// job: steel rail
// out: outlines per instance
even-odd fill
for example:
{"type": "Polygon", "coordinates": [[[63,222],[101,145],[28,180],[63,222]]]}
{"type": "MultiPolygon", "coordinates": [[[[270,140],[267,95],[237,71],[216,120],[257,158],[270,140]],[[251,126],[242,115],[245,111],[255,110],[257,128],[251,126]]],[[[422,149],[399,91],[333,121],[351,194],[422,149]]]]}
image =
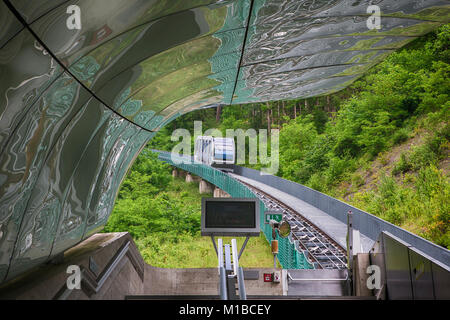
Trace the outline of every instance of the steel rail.
{"type": "Polygon", "coordinates": [[[288,221],[291,225],[293,235],[295,239],[299,241],[304,250],[309,254],[322,269],[346,269],[347,267],[345,250],[338,245],[330,238],[326,235],[316,226],[305,218],[298,212],[278,199],[274,199],[274,198],[258,188],[242,181],[240,181],[253,191],[256,196],[269,208],[281,209],[283,214],[288,217],[288,221]],[[317,253],[312,250],[313,246],[307,246],[312,243],[315,247],[327,249],[328,253],[323,251],[317,253]],[[302,235],[306,235],[308,238],[308,242],[301,238],[302,235]],[[305,228],[296,232],[297,227],[305,228]],[[318,258],[324,256],[328,261],[318,258]],[[299,233],[304,233],[300,236],[299,233]]]}

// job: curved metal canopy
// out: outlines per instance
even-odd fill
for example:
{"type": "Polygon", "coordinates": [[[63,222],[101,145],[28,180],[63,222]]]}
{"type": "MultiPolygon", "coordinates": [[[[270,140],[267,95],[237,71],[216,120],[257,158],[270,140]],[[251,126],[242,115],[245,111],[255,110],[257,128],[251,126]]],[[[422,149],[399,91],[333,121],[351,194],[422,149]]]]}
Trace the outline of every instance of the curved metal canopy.
{"type": "Polygon", "coordinates": [[[309,97],[333,93],[347,86],[394,50],[449,21],[450,3],[446,0],[191,0],[8,0],[0,0],[0,282],[10,279],[48,260],[96,232],[107,222],[120,183],[132,161],[149,139],[164,125],[183,114],[199,108],[220,104],[225,105],[309,97]],[[381,29],[370,30],[366,24],[371,15],[367,9],[375,3],[381,10],[381,29]],[[75,4],[80,10],[81,29],[69,29],[67,22],[73,13],[67,8],[75,4]]]}

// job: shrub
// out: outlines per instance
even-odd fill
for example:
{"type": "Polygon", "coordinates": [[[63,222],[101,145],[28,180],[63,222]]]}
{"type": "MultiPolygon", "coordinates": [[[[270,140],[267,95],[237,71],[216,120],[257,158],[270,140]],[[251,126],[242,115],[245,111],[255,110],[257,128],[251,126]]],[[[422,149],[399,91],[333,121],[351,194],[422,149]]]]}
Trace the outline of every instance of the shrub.
{"type": "Polygon", "coordinates": [[[396,130],[392,137],[392,138],[393,145],[402,144],[400,143],[406,142],[409,138],[409,134],[407,129],[406,128],[403,128],[396,130]]]}
{"type": "Polygon", "coordinates": [[[412,166],[410,162],[405,153],[402,153],[399,160],[395,165],[392,171],[393,176],[394,175],[398,175],[400,173],[404,173],[411,170],[412,168],[412,166]]]}
{"type": "Polygon", "coordinates": [[[321,173],[314,173],[309,179],[306,185],[311,188],[320,192],[327,191],[326,180],[324,177],[321,173]]]}
{"type": "Polygon", "coordinates": [[[363,185],[365,181],[363,177],[360,174],[356,173],[352,175],[351,180],[353,186],[358,187],[363,185]]]}

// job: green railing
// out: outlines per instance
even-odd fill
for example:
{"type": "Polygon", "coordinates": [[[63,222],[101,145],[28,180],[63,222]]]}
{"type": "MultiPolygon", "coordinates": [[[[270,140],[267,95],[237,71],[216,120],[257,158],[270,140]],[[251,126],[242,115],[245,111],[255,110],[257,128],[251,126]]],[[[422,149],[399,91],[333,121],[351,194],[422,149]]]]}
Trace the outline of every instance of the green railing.
{"type": "MultiPolygon", "coordinates": [[[[207,181],[228,193],[231,197],[240,198],[257,198],[253,192],[243,184],[230,176],[221,171],[206,165],[199,163],[194,163],[190,157],[185,157],[174,155],[168,152],[152,150],[158,154],[158,158],[163,161],[171,165],[196,175],[207,181]]],[[[292,240],[290,236],[287,238],[282,238],[277,235],[277,239],[279,243],[279,248],[278,259],[283,269],[313,269],[313,265],[309,263],[304,254],[299,250],[297,242],[292,240]]],[[[264,217],[265,207],[263,202],[259,199],[260,207],[260,222],[261,230],[264,234],[267,241],[270,243],[272,236],[272,230],[270,225],[264,223],[264,217]]]]}

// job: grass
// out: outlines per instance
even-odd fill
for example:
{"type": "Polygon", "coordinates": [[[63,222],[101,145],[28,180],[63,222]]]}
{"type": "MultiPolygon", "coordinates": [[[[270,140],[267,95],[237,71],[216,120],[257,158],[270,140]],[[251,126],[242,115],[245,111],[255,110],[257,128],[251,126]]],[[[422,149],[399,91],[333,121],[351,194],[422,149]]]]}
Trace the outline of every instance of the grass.
{"type": "MultiPolygon", "coordinates": [[[[200,235],[200,230],[198,229],[195,235],[189,234],[168,234],[156,232],[151,233],[147,236],[136,240],[137,245],[146,263],[156,267],[167,268],[204,268],[217,267],[217,257],[210,237],[204,237],[200,235]]],[[[273,267],[273,257],[270,246],[262,233],[259,237],[252,237],[248,242],[240,260],[240,266],[245,267],[269,268],[273,267]]],[[[183,178],[174,178],[170,183],[166,191],[169,197],[174,198],[181,198],[187,211],[195,210],[200,218],[201,210],[201,197],[212,197],[212,194],[199,194],[198,189],[198,182],[186,183],[183,178]]],[[[245,238],[236,238],[239,251],[245,239],[245,238]]],[[[231,238],[227,237],[223,237],[223,242],[231,244],[231,238]]]]}
{"type": "MultiPolygon", "coordinates": [[[[152,266],[164,268],[208,268],[217,267],[218,261],[211,239],[208,237],[184,235],[173,242],[170,237],[166,238],[162,238],[150,236],[137,241],[138,247],[145,261],[152,266]]],[[[259,237],[250,238],[250,239],[242,255],[239,265],[246,268],[269,268],[273,267],[273,256],[269,245],[264,236],[260,235],[259,237]]],[[[239,251],[245,239],[243,238],[237,238],[237,243],[239,251]]],[[[231,238],[225,236],[222,241],[226,244],[231,244],[231,238]]]]}

